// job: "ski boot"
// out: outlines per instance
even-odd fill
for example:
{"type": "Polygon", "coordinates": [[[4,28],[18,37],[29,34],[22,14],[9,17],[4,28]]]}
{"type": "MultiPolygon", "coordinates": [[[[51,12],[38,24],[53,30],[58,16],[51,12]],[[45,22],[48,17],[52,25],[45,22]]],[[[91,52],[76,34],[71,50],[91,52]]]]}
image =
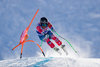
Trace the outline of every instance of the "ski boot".
{"type": "Polygon", "coordinates": [[[66,54],[67,56],[68,54],[68,53],[65,47],[65,45],[61,45],[61,47],[66,54]]]}
{"type": "Polygon", "coordinates": [[[60,48],[54,47],[53,49],[61,55],[61,53],[59,49],[60,48]]]}

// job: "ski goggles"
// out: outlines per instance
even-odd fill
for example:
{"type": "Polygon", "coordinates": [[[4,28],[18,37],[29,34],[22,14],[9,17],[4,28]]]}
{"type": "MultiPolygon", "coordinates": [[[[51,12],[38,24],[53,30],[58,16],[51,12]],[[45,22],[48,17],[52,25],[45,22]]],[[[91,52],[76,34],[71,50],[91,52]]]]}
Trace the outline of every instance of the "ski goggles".
{"type": "Polygon", "coordinates": [[[41,26],[47,26],[47,23],[41,23],[41,26]]]}

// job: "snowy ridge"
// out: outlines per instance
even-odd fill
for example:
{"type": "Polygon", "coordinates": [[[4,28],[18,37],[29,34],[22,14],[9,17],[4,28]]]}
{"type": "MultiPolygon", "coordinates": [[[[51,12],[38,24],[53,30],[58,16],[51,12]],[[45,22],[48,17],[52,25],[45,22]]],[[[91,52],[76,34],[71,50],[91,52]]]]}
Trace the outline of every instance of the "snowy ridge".
{"type": "Polygon", "coordinates": [[[95,59],[91,58],[93,59],[87,58],[77,58],[63,57],[45,57],[47,58],[39,57],[32,57],[28,58],[18,59],[6,60],[0,61],[0,67],[100,67],[100,59],[95,59]]]}

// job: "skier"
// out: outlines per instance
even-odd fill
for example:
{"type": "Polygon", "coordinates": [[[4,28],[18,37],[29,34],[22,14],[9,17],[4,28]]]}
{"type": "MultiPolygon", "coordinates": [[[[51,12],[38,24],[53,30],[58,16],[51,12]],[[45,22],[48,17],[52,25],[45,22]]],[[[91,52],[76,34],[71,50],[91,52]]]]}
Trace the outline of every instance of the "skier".
{"type": "Polygon", "coordinates": [[[59,48],[55,47],[55,45],[49,40],[52,39],[57,43],[57,45],[61,47],[64,51],[66,51],[66,54],[68,54],[66,50],[65,50],[65,45],[62,45],[62,42],[52,33],[53,32],[56,32],[55,31],[51,24],[49,23],[51,22],[48,22],[47,18],[43,17],[40,19],[40,21],[37,26],[36,29],[37,29],[36,33],[37,32],[40,39],[41,40],[45,42],[47,42],[48,45],[56,51],[61,54],[59,50],[59,48]],[[50,31],[51,28],[52,31],[52,32],[50,31]]]}

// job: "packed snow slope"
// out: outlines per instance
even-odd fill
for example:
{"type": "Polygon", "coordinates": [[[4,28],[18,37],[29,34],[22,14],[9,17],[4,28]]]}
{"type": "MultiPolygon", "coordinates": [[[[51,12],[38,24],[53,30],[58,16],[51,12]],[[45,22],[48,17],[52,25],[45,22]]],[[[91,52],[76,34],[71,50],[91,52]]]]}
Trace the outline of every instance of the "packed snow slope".
{"type": "Polygon", "coordinates": [[[78,58],[64,57],[44,57],[46,58],[42,57],[29,57],[29,58],[15,59],[10,60],[6,60],[0,61],[0,67],[100,67],[100,59],[94,59],[90,58],[92,59],[88,58],[78,58]]]}

